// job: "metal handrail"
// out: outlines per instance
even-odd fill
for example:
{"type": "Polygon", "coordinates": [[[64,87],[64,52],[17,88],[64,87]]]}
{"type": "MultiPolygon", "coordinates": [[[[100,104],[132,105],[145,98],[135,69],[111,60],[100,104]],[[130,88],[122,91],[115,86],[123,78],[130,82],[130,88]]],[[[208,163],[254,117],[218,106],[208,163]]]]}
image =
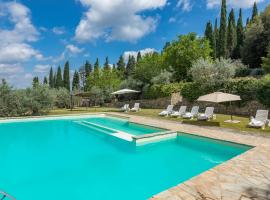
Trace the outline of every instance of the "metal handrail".
{"type": "Polygon", "coordinates": [[[5,192],[0,190],[0,194],[3,195],[0,200],[2,200],[6,199],[6,197],[10,199],[11,200],[16,200],[14,197],[5,192]]]}

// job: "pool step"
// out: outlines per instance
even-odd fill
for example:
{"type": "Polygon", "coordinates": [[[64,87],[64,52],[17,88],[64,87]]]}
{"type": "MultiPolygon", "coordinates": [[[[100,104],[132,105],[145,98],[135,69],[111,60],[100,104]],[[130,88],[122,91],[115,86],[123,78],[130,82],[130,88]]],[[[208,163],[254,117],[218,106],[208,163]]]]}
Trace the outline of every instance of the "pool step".
{"type": "Polygon", "coordinates": [[[133,135],[120,131],[100,125],[87,121],[83,121],[85,120],[81,121],[74,121],[78,124],[94,129],[98,131],[115,137],[131,142],[133,141],[133,135]]]}
{"type": "Polygon", "coordinates": [[[81,121],[73,121],[76,123],[86,127],[90,128],[108,135],[113,136],[126,141],[135,143],[136,146],[138,146],[153,143],[157,142],[171,139],[175,139],[177,136],[177,132],[173,131],[167,131],[156,133],[148,134],[137,136],[124,132],[111,128],[110,128],[97,124],[87,121],[83,120],[81,121]]]}
{"type": "Polygon", "coordinates": [[[155,133],[151,134],[147,134],[138,136],[133,136],[133,139],[136,144],[136,146],[139,146],[154,143],[162,141],[167,140],[175,139],[177,137],[178,133],[174,131],[166,131],[164,132],[155,133]]]}
{"type": "Polygon", "coordinates": [[[16,200],[14,197],[5,192],[0,190],[0,200],[16,200]]]}

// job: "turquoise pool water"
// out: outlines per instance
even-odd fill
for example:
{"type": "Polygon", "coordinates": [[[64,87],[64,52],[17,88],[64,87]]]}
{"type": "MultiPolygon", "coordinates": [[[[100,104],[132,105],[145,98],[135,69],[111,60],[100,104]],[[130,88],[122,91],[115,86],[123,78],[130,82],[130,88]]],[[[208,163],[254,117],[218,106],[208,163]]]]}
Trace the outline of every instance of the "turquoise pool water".
{"type": "MultiPolygon", "coordinates": [[[[19,200],[57,200],[61,199],[70,200],[76,199],[81,200],[115,200],[143,200],[180,183],[244,152],[251,147],[228,143],[182,134],[177,139],[138,147],[132,144],[77,124],[71,119],[66,120],[56,120],[0,124],[0,188],[11,194],[19,200]]],[[[101,119],[89,119],[88,121],[95,120],[102,124],[101,119]]],[[[114,119],[104,120],[104,125],[114,119]]]]}

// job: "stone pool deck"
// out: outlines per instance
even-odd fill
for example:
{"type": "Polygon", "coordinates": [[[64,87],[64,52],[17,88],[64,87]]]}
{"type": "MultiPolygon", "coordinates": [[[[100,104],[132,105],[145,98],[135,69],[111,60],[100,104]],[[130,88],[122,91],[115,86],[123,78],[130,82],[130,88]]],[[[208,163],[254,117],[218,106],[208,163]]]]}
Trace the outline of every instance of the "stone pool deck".
{"type": "Polygon", "coordinates": [[[119,114],[111,113],[111,114],[125,117],[129,117],[131,122],[140,123],[176,131],[208,137],[216,139],[254,146],[252,149],[234,158],[211,169],[178,185],[160,193],[152,197],[153,200],[233,200],[265,200],[270,199],[270,138],[253,135],[247,135],[233,132],[221,129],[215,129],[183,124],[176,122],[167,120],[124,114],[119,114]]]}

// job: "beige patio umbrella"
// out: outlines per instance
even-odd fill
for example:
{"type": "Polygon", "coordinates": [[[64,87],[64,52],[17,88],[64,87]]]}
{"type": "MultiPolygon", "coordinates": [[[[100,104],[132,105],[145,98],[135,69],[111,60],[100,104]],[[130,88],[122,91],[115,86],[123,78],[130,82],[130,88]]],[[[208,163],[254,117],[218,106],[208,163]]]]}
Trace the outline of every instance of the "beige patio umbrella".
{"type": "MultiPolygon", "coordinates": [[[[227,93],[219,92],[215,92],[213,93],[201,96],[196,100],[198,101],[211,102],[215,103],[230,102],[230,106],[232,101],[240,101],[241,99],[241,97],[240,96],[227,93]]],[[[227,122],[231,122],[238,123],[235,121],[233,121],[232,112],[231,115],[231,120],[225,121],[227,122]]]]}
{"type": "MultiPolygon", "coordinates": [[[[110,94],[115,95],[120,95],[127,94],[136,93],[140,93],[140,91],[133,90],[129,89],[123,89],[116,91],[110,94]]],[[[130,99],[129,100],[130,102],[130,99]]]]}
{"type": "Polygon", "coordinates": [[[135,93],[139,93],[139,91],[128,89],[123,89],[116,91],[110,94],[115,95],[126,94],[135,93]]]}

